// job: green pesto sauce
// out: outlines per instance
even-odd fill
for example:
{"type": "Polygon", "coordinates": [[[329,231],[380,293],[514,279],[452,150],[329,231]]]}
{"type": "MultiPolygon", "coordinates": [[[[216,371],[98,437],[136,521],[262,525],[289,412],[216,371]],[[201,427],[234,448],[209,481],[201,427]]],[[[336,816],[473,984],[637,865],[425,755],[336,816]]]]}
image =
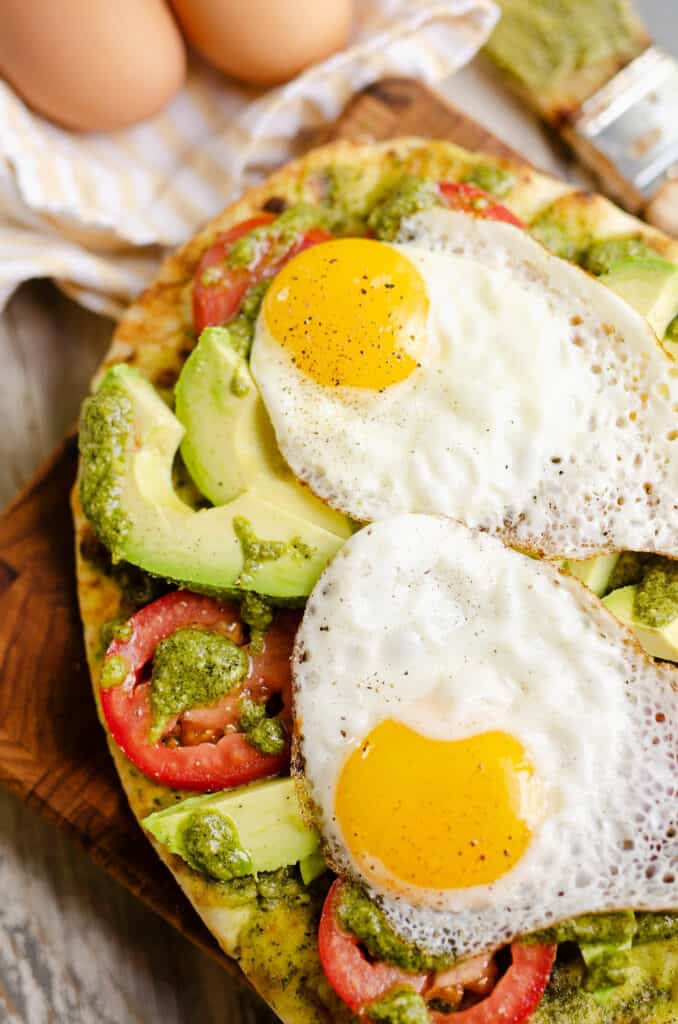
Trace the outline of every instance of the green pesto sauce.
{"type": "Polygon", "coordinates": [[[635,944],[678,937],[678,913],[664,912],[642,912],[625,911],[621,912],[583,915],[559,923],[551,928],[545,929],[525,937],[524,941],[542,943],[561,943],[570,941],[588,943],[622,943],[631,935],[635,944]]]}
{"type": "Polygon", "coordinates": [[[268,754],[279,754],[284,750],[286,743],[286,734],[282,722],[277,718],[267,718],[265,705],[261,703],[256,703],[249,698],[243,698],[239,705],[239,726],[250,744],[261,753],[268,754]]]}
{"type": "Polygon", "coordinates": [[[248,670],[248,658],[246,652],[223,634],[200,628],[184,628],[176,631],[159,643],[154,654],[152,673],[151,700],[152,721],[151,738],[158,741],[166,724],[177,715],[191,707],[208,706],[230,691],[244,678],[248,670]]]}
{"type": "Polygon", "coordinates": [[[678,561],[656,558],[651,561],[645,571],[642,580],[637,586],[634,598],[634,618],[651,627],[663,627],[678,617],[678,561]]]}
{"type": "Polygon", "coordinates": [[[670,939],[678,935],[678,914],[664,913],[637,913],[625,912],[584,915],[558,923],[557,925],[526,937],[525,942],[554,943],[576,942],[579,947],[586,967],[581,982],[586,990],[599,994],[627,983],[634,959],[633,949],[640,944],[670,939]]]}
{"type": "Polygon", "coordinates": [[[91,397],[84,402],[80,419],[79,446],[82,463],[79,492],[84,512],[115,561],[129,531],[129,520],[121,508],[121,496],[126,446],[132,422],[132,404],[124,390],[113,382],[107,382],[91,397]]]}
{"type": "Polygon", "coordinates": [[[678,913],[662,912],[636,912],[636,932],[634,936],[634,943],[652,942],[663,939],[678,938],[678,913]]]}
{"type": "Polygon", "coordinates": [[[392,990],[377,1000],[369,1004],[367,1012],[370,1020],[377,1024],[429,1024],[430,1018],[425,1000],[412,989],[403,987],[392,990]]]}
{"type": "Polygon", "coordinates": [[[606,590],[606,594],[619,588],[638,583],[642,580],[645,567],[651,556],[634,552],[622,552],[609,578],[606,590]]]}
{"type": "Polygon", "coordinates": [[[634,40],[634,23],[629,0],[553,0],[499,0],[501,17],[486,47],[486,51],[493,61],[510,74],[523,88],[534,91],[555,87],[579,70],[623,53],[629,49],[634,40]]]}
{"type": "Polygon", "coordinates": [[[402,220],[406,217],[441,204],[440,196],[436,182],[428,179],[411,175],[402,178],[374,207],[368,217],[368,225],[379,240],[392,241],[398,234],[402,220]]]}
{"type": "Polygon", "coordinates": [[[107,650],[113,640],[118,640],[125,643],[131,639],[132,635],[133,629],[128,617],[123,615],[103,623],[100,629],[100,636],[103,649],[107,650]]]}
{"type": "Polygon", "coordinates": [[[322,208],[313,204],[301,202],[292,206],[277,217],[274,221],[253,229],[234,244],[227,256],[226,261],[227,266],[248,268],[254,265],[264,253],[274,263],[285,255],[293,243],[311,227],[326,226],[328,222],[327,212],[322,208]]]}
{"type": "Polygon", "coordinates": [[[238,907],[252,905],[270,909],[282,903],[292,906],[308,905],[320,893],[325,894],[329,881],[328,875],[322,877],[307,886],[302,881],[298,864],[283,867],[271,872],[263,872],[235,877],[216,886],[207,885],[201,893],[201,899],[219,906],[238,907]]]}
{"type": "Polygon", "coordinates": [[[265,632],[270,626],[273,619],[273,611],[269,601],[252,591],[246,591],[241,602],[240,611],[241,620],[249,627],[250,635],[250,651],[256,655],[263,651],[263,640],[265,632]]]}
{"type": "Polygon", "coordinates": [[[230,343],[238,354],[247,359],[249,355],[254,336],[255,324],[266,292],[271,282],[267,280],[259,283],[248,290],[242,302],[238,316],[228,324],[228,330],[230,337],[230,343]]]}
{"type": "Polygon", "coordinates": [[[503,167],[481,164],[471,169],[463,178],[463,182],[474,185],[498,198],[504,197],[513,189],[516,180],[514,175],[503,167]]]}
{"type": "Polygon", "coordinates": [[[286,555],[300,559],[308,559],[313,556],[315,549],[306,544],[300,537],[296,537],[289,541],[263,540],[257,536],[248,520],[242,516],[236,516],[233,520],[233,528],[241,547],[243,558],[243,567],[237,582],[241,586],[252,581],[256,573],[263,563],[277,560],[286,555]]]}
{"type": "Polygon", "coordinates": [[[249,626],[251,630],[255,630],[261,633],[265,632],[271,625],[273,618],[273,610],[270,602],[258,594],[252,591],[247,591],[243,597],[240,609],[240,616],[243,622],[249,626]]]}
{"type": "Polygon", "coordinates": [[[583,915],[560,922],[551,928],[542,930],[527,937],[526,941],[541,943],[561,943],[566,942],[589,943],[622,943],[629,935],[634,936],[636,932],[635,914],[631,911],[625,912],[583,915]]]}
{"type": "Polygon", "coordinates": [[[247,374],[240,368],[238,368],[231,379],[230,386],[231,393],[236,397],[243,397],[249,393],[250,389],[250,384],[247,374]]]}
{"type": "Polygon", "coordinates": [[[227,881],[252,874],[253,868],[251,857],[240,845],[236,828],[229,819],[217,811],[202,810],[191,814],[181,830],[181,838],[182,856],[191,867],[221,881],[227,881]]]}
{"type": "Polygon", "coordinates": [[[632,258],[642,258],[656,256],[655,251],[650,248],[642,238],[631,235],[605,239],[594,242],[585,253],[582,259],[582,266],[591,273],[598,276],[609,272],[616,263],[623,259],[632,258]]]}
{"type": "Polygon", "coordinates": [[[361,172],[351,165],[333,165],[326,168],[323,173],[327,187],[324,202],[327,206],[329,221],[335,233],[361,235],[365,232],[367,215],[373,200],[371,192],[366,192],[362,181],[361,172]]]}
{"type": "Polygon", "coordinates": [[[578,263],[583,258],[591,243],[591,239],[585,229],[574,231],[568,226],[562,223],[558,216],[547,209],[533,220],[529,226],[529,231],[532,236],[555,255],[578,263]]]}
{"type": "Polygon", "coordinates": [[[560,951],[553,973],[545,994],[530,1020],[532,1024],[606,1024],[672,1024],[677,1020],[678,964],[678,945],[674,939],[635,945],[630,953],[624,981],[615,987],[593,992],[588,990],[585,977],[586,969],[579,956],[566,953],[567,947],[560,951]]]}
{"type": "Polygon", "coordinates": [[[107,688],[120,685],[124,682],[129,672],[129,665],[125,658],[120,655],[113,655],[104,661],[101,674],[100,683],[101,688],[107,688]]]}
{"type": "Polygon", "coordinates": [[[394,930],[382,911],[366,895],[361,888],[351,882],[342,887],[338,916],[342,927],[356,935],[373,958],[394,964],[409,972],[427,971],[441,969],[449,965],[452,957],[435,956],[401,939],[394,930]]]}

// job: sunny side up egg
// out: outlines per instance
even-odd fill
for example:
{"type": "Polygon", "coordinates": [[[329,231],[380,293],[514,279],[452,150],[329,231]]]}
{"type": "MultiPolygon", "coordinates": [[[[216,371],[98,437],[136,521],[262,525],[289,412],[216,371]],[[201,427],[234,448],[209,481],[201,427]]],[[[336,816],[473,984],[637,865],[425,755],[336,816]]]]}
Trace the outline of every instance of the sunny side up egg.
{"type": "Polygon", "coordinates": [[[678,722],[678,672],[646,657],[628,633],[584,586],[549,563],[535,561],[491,537],[442,518],[410,514],[383,520],[354,534],[321,577],[306,607],[293,658],[298,770],[333,866],[343,876],[359,879],[381,903],[399,934],[433,951],[468,956],[573,915],[626,908],[658,910],[678,906],[678,820],[676,738],[678,722]]]}
{"type": "Polygon", "coordinates": [[[250,363],[286,462],[320,498],[362,522],[406,511],[444,514],[550,556],[582,558],[604,550],[633,549],[674,553],[678,547],[678,371],[643,318],[609,289],[573,265],[554,257],[517,227],[436,208],[405,220],[398,245],[367,239],[341,239],[311,248],[290,261],[270,284],[257,325],[250,363]]]}

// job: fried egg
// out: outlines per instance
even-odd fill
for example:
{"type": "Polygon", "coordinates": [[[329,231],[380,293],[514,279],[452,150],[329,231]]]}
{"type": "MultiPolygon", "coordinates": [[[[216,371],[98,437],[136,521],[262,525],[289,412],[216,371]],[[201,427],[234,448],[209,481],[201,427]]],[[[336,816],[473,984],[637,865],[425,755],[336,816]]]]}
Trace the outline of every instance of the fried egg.
{"type": "Polygon", "coordinates": [[[678,674],[644,655],[630,634],[579,581],[555,567],[504,546],[498,539],[441,517],[406,514],[369,525],[350,539],[321,577],[307,604],[293,656],[297,767],[331,864],[342,876],[356,878],[381,905],[399,934],[433,951],[465,956],[578,914],[626,909],[678,909],[678,769],[676,739],[678,724],[678,674]]]}
{"type": "Polygon", "coordinates": [[[678,370],[643,318],[614,293],[574,265],[554,257],[519,228],[437,208],[405,219],[397,245],[370,239],[338,239],[306,250],[283,267],[268,290],[256,327],[250,364],[274,427],[279,446],[292,471],[322,499],[361,522],[407,511],[444,514],[550,556],[581,558],[603,551],[627,548],[675,553],[678,548],[678,370]]]}

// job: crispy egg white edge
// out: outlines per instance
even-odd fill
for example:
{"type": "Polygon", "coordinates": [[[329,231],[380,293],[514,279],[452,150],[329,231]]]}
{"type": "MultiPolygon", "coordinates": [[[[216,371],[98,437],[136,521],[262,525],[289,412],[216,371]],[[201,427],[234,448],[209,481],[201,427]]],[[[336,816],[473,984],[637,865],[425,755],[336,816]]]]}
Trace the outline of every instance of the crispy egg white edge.
{"type": "MultiPolygon", "coordinates": [[[[523,231],[510,225],[476,219],[453,211],[430,210],[405,219],[398,241],[405,245],[425,242],[427,247],[477,259],[488,266],[510,271],[512,266],[521,265],[534,279],[542,278],[564,303],[569,300],[568,311],[571,316],[587,315],[599,335],[609,324],[619,336],[632,338],[634,351],[648,353],[653,378],[673,369],[674,359],[663,347],[644,318],[611,290],[578,267],[552,255],[523,231]]],[[[606,513],[618,527],[617,535],[603,536],[584,523],[576,531],[586,536],[571,537],[572,529],[559,527],[557,516],[543,517],[539,528],[520,522],[517,514],[513,522],[472,523],[497,533],[522,548],[551,557],[586,558],[594,554],[626,549],[655,551],[675,558],[670,548],[678,531],[678,520],[673,528],[667,528],[663,520],[641,538],[624,524],[623,516],[631,517],[630,509],[619,512],[609,499],[606,513]]],[[[380,508],[360,510],[339,499],[328,484],[323,494],[300,458],[281,434],[281,425],[274,422],[278,443],[284,456],[297,476],[310,486],[324,501],[364,522],[407,510],[400,508],[380,508]]],[[[646,504],[636,510],[649,522],[653,521],[652,506],[643,494],[638,479],[637,500],[646,504]]],[[[600,502],[586,519],[590,523],[600,518],[600,502]]],[[[434,508],[429,511],[466,518],[451,510],[434,508]]],[[[258,383],[266,403],[266,382],[262,379],[258,383]]],[[[668,380],[672,387],[678,398],[678,381],[668,380]]],[[[554,489],[551,498],[558,493],[557,480],[549,485],[554,489]]],[[[548,505],[548,492],[539,504],[548,505]]]]}
{"type": "MultiPolygon", "coordinates": [[[[488,930],[486,939],[481,938],[472,925],[470,939],[465,933],[468,923],[485,913],[482,907],[456,913],[425,909],[423,923],[416,920],[422,908],[410,906],[400,897],[390,898],[370,885],[351,861],[332,841],[328,842],[322,828],[323,808],[314,797],[311,782],[306,773],[306,758],[304,750],[303,724],[295,714],[292,744],[292,770],[306,817],[320,832],[324,854],[330,867],[341,877],[348,878],[363,886],[383,910],[400,936],[434,952],[464,958],[482,950],[496,948],[527,932],[527,929],[495,928],[488,930]]],[[[586,613],[627,652],[630,664],[651,669],[660,683],[670,690],[675,704],[678,693],[678,667],[664,663],[658,663],[645,653],[631,630],[617,620],[588,588],[564,569],[547,561],[540,561],[538,565],[569,590],[586,613]]],[[[295,640],[292,658],[293,696],[296,709],[300,687],[299,666],[303,663],[305,646],[303,619],[295,640]]],[[[635,905],[633,909],[660,911],[675,910],[678,905],[678,889],[675,883],[663,897],[635,905]]],[[[544,906],[531,924],[530,931],[550,926],[573,915],[572,911],[564,909],[562,914],[544,906]]],[[[467,527],[445,517],[406,513],[389,521],[416,519],[420,523],[427,519],[449,523],[452,528],[467,531],[467,527]]],[[[576,909],[575,914],[600,912],[629,908],[616,904],[609,906],[576,909]]],[[[481,535],[516,557],[531,561],[530,556],[509,548],[498,539],[481,535]]],[[[332,571],[331,563],[317,582],[313,593],[320,592],[332,571]]],[[[511,907],[505,903],[499,910],[504,916],[511,907]]],[[[673,855],[672,865],[678,869],[678,855],[673,855]]],[[[368,529],[388,524],[381,521],[368,529]]],[[[363,535],[363,529],[353,539],[363,535]]]]}

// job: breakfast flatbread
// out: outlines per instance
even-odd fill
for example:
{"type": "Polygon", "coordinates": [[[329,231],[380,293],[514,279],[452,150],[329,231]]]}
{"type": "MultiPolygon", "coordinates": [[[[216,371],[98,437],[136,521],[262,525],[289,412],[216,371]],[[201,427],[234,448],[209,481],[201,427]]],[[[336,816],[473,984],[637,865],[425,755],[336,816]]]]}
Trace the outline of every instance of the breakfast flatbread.
{"type": "MultiPolygon", "coordinates": [[[[300,806],[288,770],[292,721],[290,659],[304,601],[322,570],[359,524],[322,502],[293,476],[281,456],[249,366],[249,351],[266,285],[292,260],[335,238],[370,237],[372,245],[399,240],[409,218],[443,209],[528,232],[555,255],[578,264],[635,306],[670,351],[678,341],[678,244],[602,199],[515,163],[463,150],[446,142],[402,139],[378,145],[330,144],[285,167],[236,202],[164,263],[155,282],[124,315],[82,414],[80,484],[73,495],[79,598],[94,693],[113,757],[133,812],[211,932],[281,1019],[292,1024],[353,1020],[366,1004],[323,971],[318,952],[318,925],[323,904],[337,897],[333,871],[326,870],[307,806],[300,806]]],[[[554,968],[548,963],[535,1003],[505,1019],[608,1024],[678,1021],[678,914],[675,892],[665,914],[604,914],[568,922],[532,948],[559,947],[554,968]]],[[[567,564],[639,638],[650,654],[676,660],[678,604],[667,544],[646,545],[644,557],[614,552],[567,564]]],[[[423,970],[417,950],[393,933],[381,910],[355,889],[350,949],[368,949],[360,962],[396,972],[423,970]]],[[[369,1009],[373,1020],[459,1020],[488,1021],[497,967],[482,968],[449,982],[427,1016],[405,1016],[405,1008],[369,1009]]],[[[521,546],[541,555],[545,546],[529,538],[521,546]]],[[[446,970],[424,958],[426,977],[446,970]]]]}

